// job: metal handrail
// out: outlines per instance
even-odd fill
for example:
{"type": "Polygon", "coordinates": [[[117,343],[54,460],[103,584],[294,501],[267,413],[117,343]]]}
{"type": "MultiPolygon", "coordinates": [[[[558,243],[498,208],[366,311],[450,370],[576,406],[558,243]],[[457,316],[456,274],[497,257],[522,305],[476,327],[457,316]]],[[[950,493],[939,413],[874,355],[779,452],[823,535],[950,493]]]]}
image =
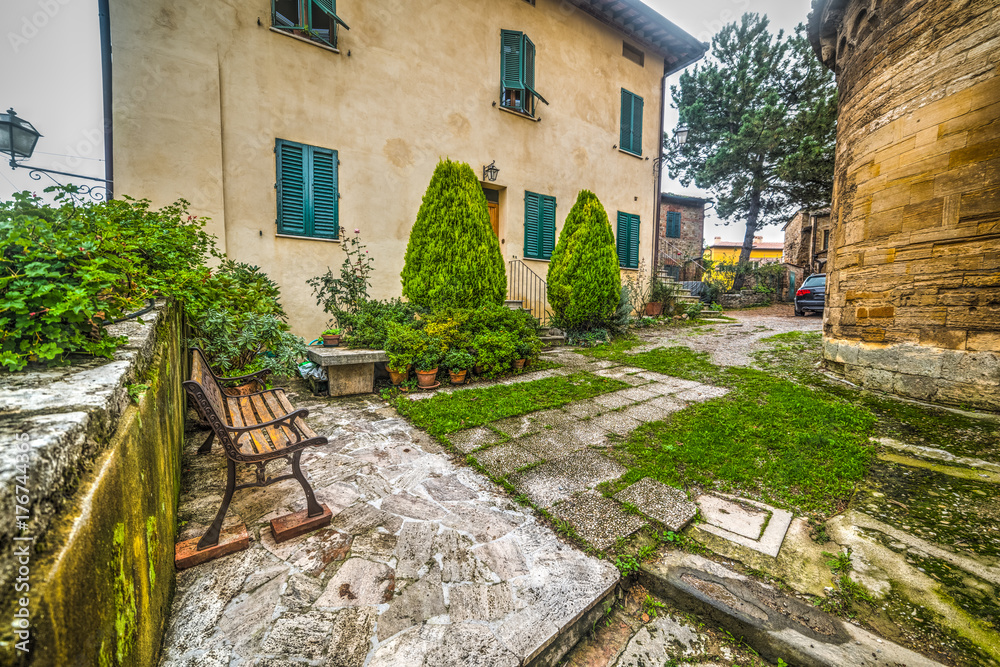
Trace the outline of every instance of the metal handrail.
{"type": "Polygon", "coordinates": [[[546,324],[550,318],[551,313],[548,309],[547,294],[547,283],[520,259],[513,259],[508,262],[507,274],[508,282],[508,300],[521,302],[523,307],[531,312],[532,316],[539,320],[539,324],[546,324]]]}

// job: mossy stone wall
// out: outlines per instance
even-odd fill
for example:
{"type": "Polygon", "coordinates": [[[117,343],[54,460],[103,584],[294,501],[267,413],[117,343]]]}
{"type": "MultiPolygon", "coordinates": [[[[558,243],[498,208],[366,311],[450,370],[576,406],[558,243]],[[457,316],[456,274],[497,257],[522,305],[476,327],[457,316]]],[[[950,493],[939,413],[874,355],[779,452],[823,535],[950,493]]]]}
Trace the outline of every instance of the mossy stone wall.
{"type": "Polygon", "coordinates": [[[181,384],[186,367],[179,309],[160,310],[149,340],[135,346],[120,370],[123,376],[119,389],[148,385],[145,393],[111,412],[110,420],[95,418],[87,423],[93,457],[82,454],[73,474],[63,474],[62,501],[49,501],[56,509],[44,529],[35,535],[35,548],[31,557],[30,592],[4,595],[0,652],[1,665],[118,666],[155,666],[174,588],[173,552],[180,481],[180,455],[183,439],[185,399],[181,384]],[[16,649],[9,622],[16,608],[16,596],[29,595],[31,635],[28,653],[16,649]]]}

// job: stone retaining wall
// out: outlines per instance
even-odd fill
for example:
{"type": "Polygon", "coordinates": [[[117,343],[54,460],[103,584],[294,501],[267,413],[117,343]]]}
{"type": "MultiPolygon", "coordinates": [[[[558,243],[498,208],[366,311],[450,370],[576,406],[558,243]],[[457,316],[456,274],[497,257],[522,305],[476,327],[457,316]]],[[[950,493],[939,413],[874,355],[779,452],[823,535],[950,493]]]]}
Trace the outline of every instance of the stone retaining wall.
{"type": "Polygon", "coordinates": [[[750,290],[743,290],[738,293],[724,293],[719,295],[719,304],[725,309],[739,309],[759,305],[769,304],[775,295],[750,290]]]}
{"type": "Polygon", "coordinates": [[[0,576],[0,665],[119,666],[155,666],[174,587],[173,553],[185,406],[181,382],[186,366],[179,310],[161,305],[141,323],[131,322],[115,325],[116,333],[130,338],[111,360],[85,359],[71,366],[0,375],[0,576]],[[29,626],[28,652],[21,651],[11,622],[26,608],[29,626]],[[25,525],[19,530],[14,516],[24,515],[25,525]],[[138,384],[149,385],[140,397],[138,384]],[[128,395],[132,386],[138,402],[128,395]]]}
{"type": "Polygon", "coordinates": [[[832,369],[844,371],[866,386],[887,388],[904,395],[996,410],[1000,405],[1000,125],[1000,8],[994,0],[814,0],[809,34],[821,59],[837,73],[839,100],[831,254],[828,269],[826,317],[824,327],[826,358],[832,369]],[[890,358],[906,365],[897,369],[885,364],[890,358]]]}

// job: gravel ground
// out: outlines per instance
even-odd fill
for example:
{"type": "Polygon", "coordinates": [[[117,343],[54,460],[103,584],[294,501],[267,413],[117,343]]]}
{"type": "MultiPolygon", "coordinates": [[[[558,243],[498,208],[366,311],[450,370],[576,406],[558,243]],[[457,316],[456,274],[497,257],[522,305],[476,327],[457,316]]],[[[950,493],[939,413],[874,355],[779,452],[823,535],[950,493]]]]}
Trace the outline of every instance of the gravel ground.
{"type": "Polygon", "coordinates": [[[792,331],[822,331],[822,317],[812,314],[795,318],[790,304],[776,304],[769,307],[727,312],[726,315],[735,318],[737,322],[715,323],[680,331],[653,331],[641,333],[640,338],[650,347],[683,345],[695,350],[710,353],[713,363],[722,366],[750,366],[753,362],[752,353],[767,347],[759,340],[777,334],[792,331]]]}

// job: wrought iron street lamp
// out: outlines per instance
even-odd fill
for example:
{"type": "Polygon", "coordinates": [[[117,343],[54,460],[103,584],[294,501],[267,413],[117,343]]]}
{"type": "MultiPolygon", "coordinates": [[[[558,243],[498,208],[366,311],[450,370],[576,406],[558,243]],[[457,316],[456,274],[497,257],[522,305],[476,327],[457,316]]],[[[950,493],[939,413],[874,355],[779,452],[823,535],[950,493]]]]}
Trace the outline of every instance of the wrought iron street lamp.
{"type": "Polygon", "coordinates": [[[483,180],[486,181],[495,182],[499,172],[499,169],[495,165],[495,159],[488,165],[483,165],[483,180]]]}
{"type": "Polygon", "coordinates": [[[6,113],[0,115],[0,153],[10,155],[9,165],[12,169],[23,168],[29,169],[29,177],[35,180],[40,180],[43,173],[56,184],[61,184],[50,175],[54,174],[104,183],[103,185],[87,186],[78,186],[78,192],[98,201],[107,199],[110,194],[111,180],[26,165],[17,161],[18,159],[25,160],[31,157],[39,137],[42,136],[32,124],[18,116],[11,107],[6,113]]]}
{"type": "Polygon", "coordinates": [[[679,146],[684,146],[687,140],[689,132],[689,127],[682,125],[675,128],[673,135],[675,140],[679,146]]]}

